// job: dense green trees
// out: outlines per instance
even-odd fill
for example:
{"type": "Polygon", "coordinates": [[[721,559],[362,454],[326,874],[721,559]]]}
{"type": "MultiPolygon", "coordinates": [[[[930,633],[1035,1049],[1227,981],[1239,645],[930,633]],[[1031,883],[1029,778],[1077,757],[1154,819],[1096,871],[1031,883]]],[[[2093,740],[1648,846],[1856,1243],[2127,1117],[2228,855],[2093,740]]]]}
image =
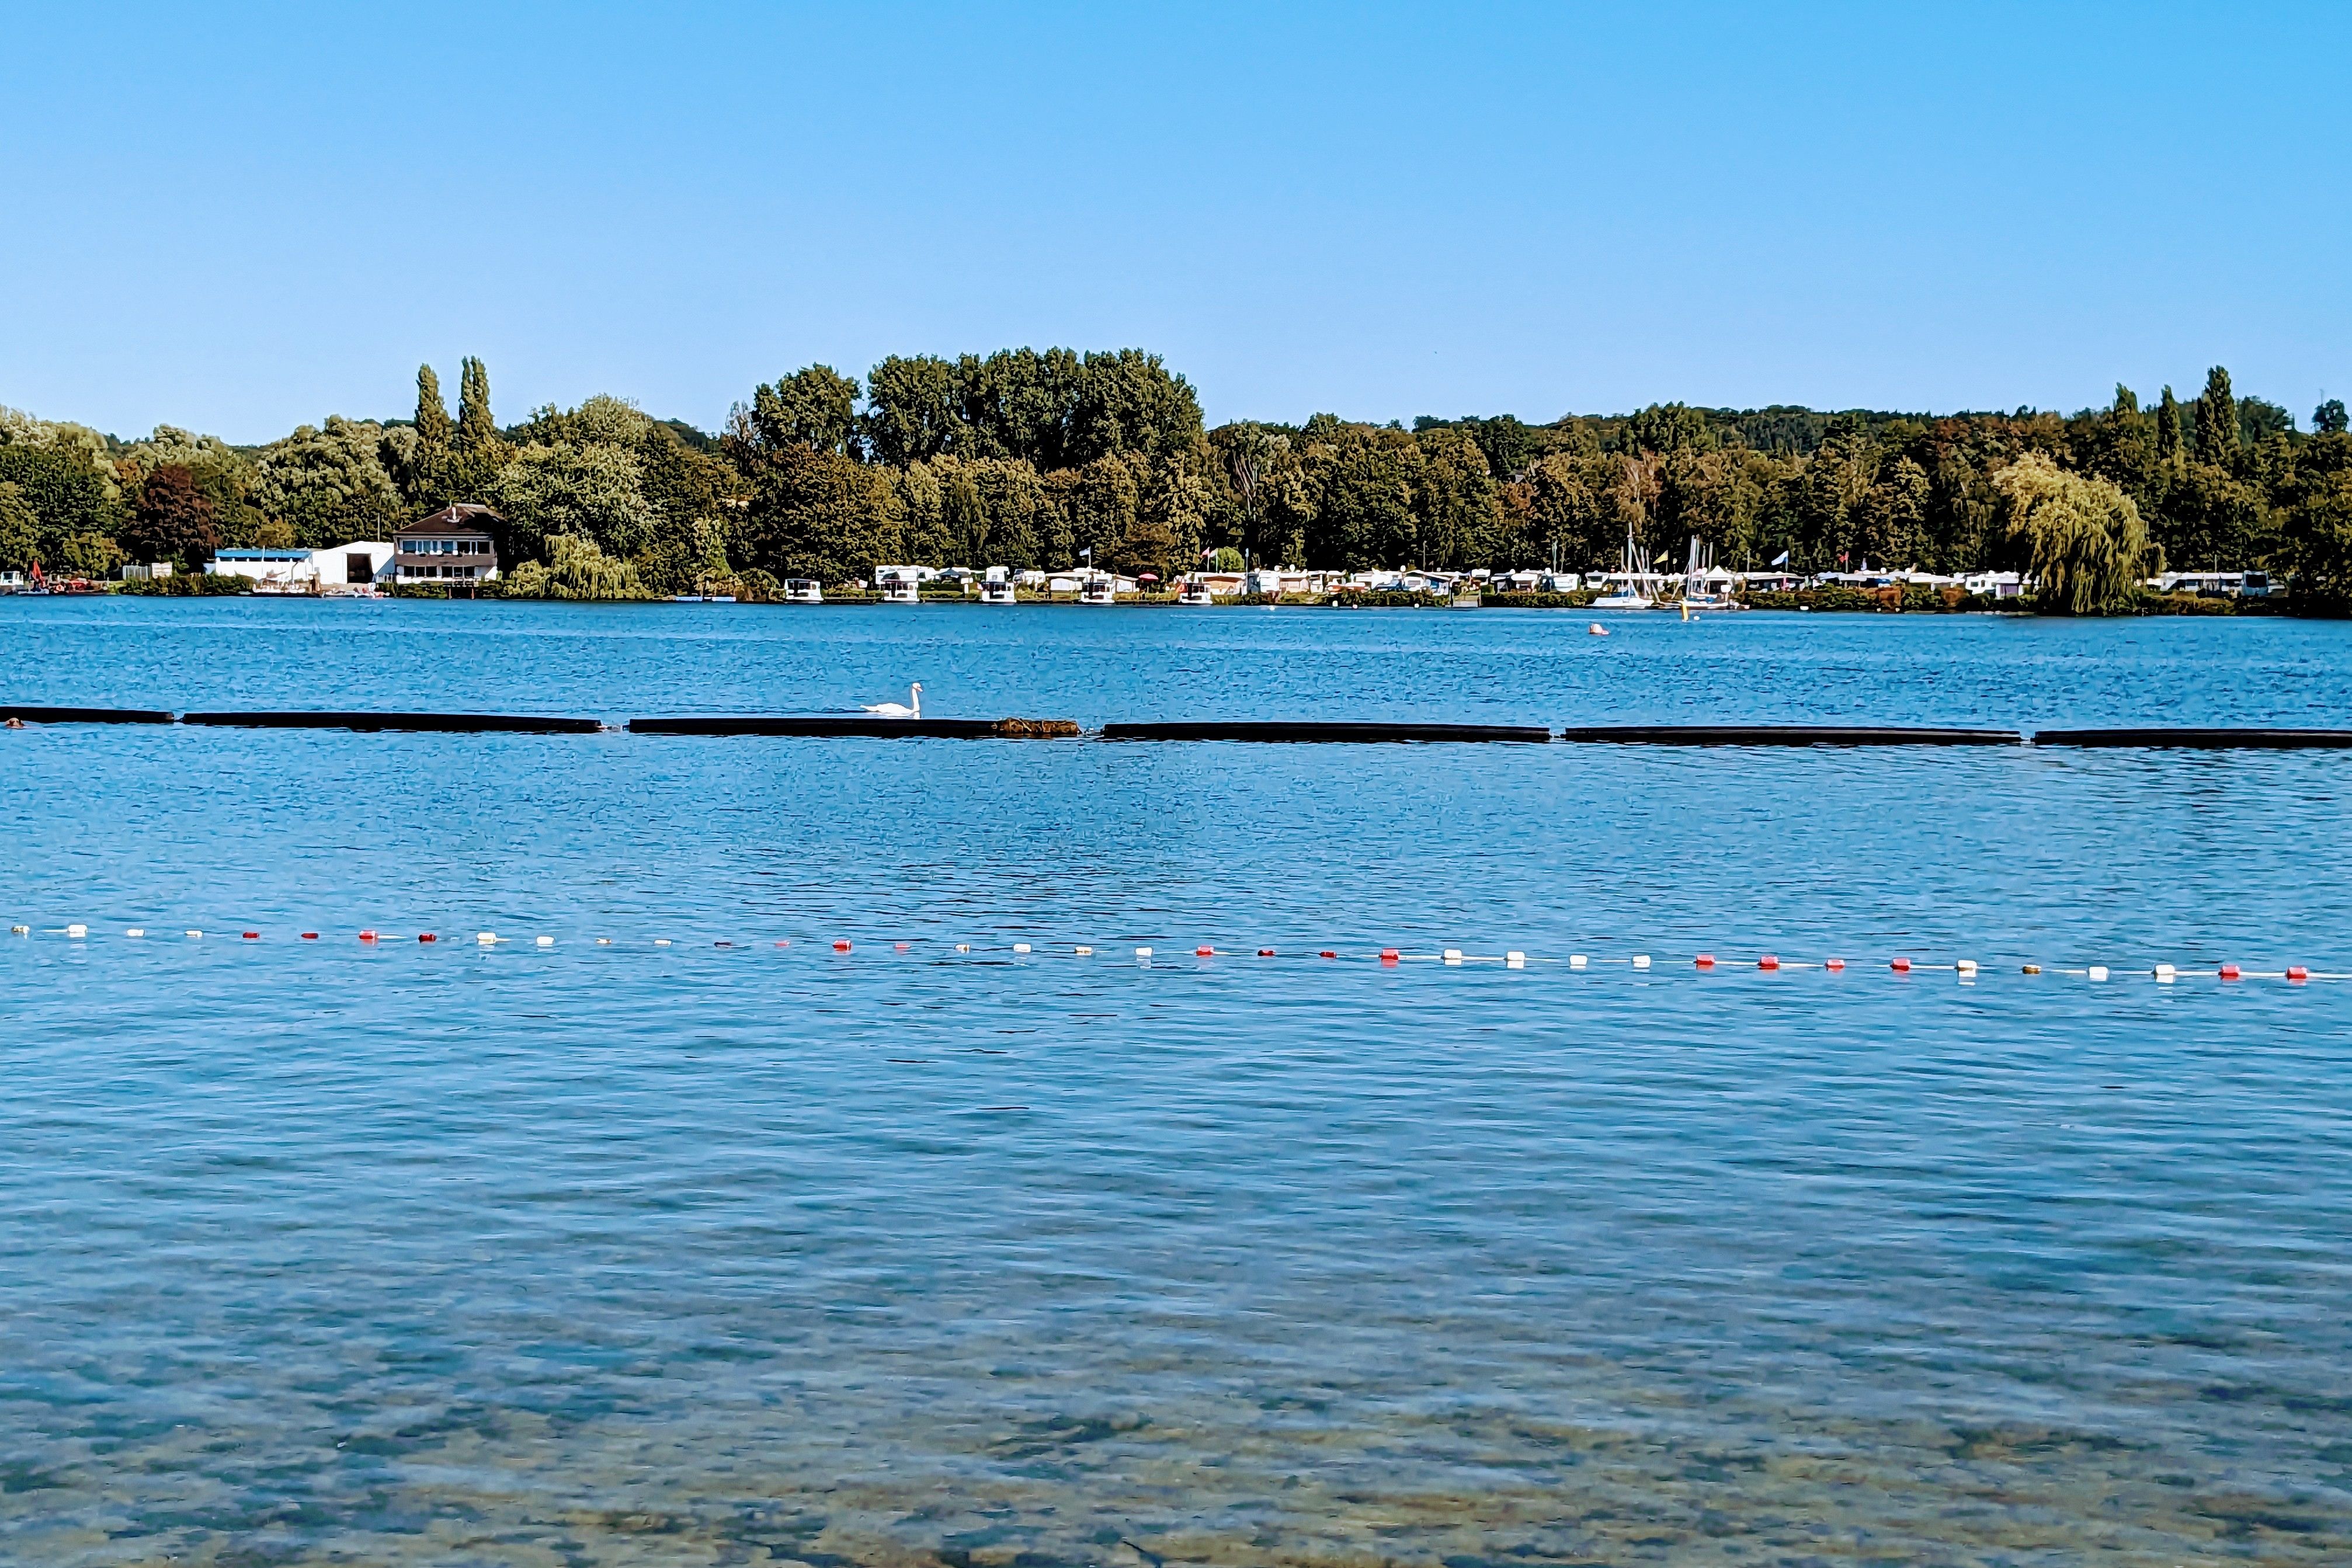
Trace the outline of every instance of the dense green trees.
{"type": "Polygon", "coordinates": [[[330,545],[387,535],[404,521],[457,500],[495,507],[508,566],[545,565],[541,591],[595,595],[625,580],[633,594],[810,576],[838,582],[892,561],[1066,569],[1080,560],[1170,578],[1217,552],[1311,567],[1614,566],[1626,537],[1667,561],[1696,534],[1727,565],[1762,565],[1785,552],[1801,570],[1870,562],[1941,570],[2048,565],[2071,605],[2105,603],[2118,561],[2271,566],[2292,576],[2308,604],[2352,605],[2352,450],[2341,402],[2322,403],[2305,434],[2276,403],[2238,394],[2221,366],[2186,408],[2167,386],[2150,408],[2128,389],[2083,413],[1916,414],[1776,407],[1738,412],[1672,403],[1534,426],[1509,416],[1418,420],[1411,430],[1317,414],[1296,425],[1253,421],[1206,430],[1192,387],[1152,354],[1053,349],[884,359],[863,380],[817,363],[753,388],[716,438],[606,396],[499,425],[483,361],[464,360],[454,420],[431,366],[419,367],[414,417],[389,423],[331,417],[257,449],[166,426],[134,443],[0,408],[0,567],[106,561],[122,548],[193,561],[214,545],[330,545]]]}

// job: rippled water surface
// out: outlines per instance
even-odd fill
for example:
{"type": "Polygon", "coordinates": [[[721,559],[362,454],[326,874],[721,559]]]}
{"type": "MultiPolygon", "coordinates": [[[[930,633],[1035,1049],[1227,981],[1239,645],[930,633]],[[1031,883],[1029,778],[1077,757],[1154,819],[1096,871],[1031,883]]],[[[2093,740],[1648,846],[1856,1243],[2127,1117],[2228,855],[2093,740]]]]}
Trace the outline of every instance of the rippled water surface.
{"type": "MultiPolygon", "coordinates": [[[[34,931],[0,952],[0,1559],[45,1563],[2339,1563],[2352,1547],[2352,982],[2147,978],[2152,964],[2352,972],[2345,756],[2327,753],[1778,751],[356,735],[42,727],[0,736],[0,904],[34,931]],[[1529,954],[1529,967],[1371,960],[1381,948],[1529,954]],[[1757,972],[1758,952],[1852,967],[1757,972]]],[[[1502,613],[0,601],[1,698],[147,706],[470,709],[579,714],[820,710],[924,692],[942,716],[1407,717],[1542,723],[1832,719],[1897,723],[2352,725],[2352,629],[2279,621],[2129,622],[1752,615],[1702,622],[1502,613]]]]}

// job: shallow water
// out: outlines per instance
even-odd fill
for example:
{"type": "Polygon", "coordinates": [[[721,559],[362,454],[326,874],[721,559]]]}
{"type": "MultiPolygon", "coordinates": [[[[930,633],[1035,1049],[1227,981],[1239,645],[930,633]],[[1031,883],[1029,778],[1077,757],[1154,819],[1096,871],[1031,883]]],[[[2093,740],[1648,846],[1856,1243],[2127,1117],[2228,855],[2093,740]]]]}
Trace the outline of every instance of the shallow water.
{"type": "MultiPolygon", "coordinates": [[[[2352,970],[2343,758],[2326,753],[1760,752],[1557,747],[1333,747],[428,736],[57,727],[0,738],[0,903],[39,933],[0,950],[0,1556],[35,1563],[2055,1563],[2337,1562],[2352,1550],[2352,985],[2125,978],[2158,961],[2352,970]],[[1525,949],[1525,971],[1310,955],[1525,949]],[[1733,964],[1759,951],[1853,959],[1843,975],[1733,964]],[[1893,952],[1986,970],[1889,975],[1893,952]],[[2016,968],[2114,966],[2111,983],[2016,968]]],[[[1080,717],[1381,716],[1551,722],[2347,723],[2352,630],[2304,623],[1752,616],[1700,623],[1517,614],[0,601],[9,699],[169,706],[464,708],[587,714],[822,709],[924,690],[926,712],[1080,717]]]]}

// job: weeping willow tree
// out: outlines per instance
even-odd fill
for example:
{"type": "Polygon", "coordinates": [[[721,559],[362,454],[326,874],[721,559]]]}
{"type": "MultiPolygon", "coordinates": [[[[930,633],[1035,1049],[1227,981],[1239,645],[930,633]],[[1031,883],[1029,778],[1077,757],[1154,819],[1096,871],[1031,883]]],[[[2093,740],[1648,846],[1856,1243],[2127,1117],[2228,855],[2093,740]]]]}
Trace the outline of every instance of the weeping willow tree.
{"type": "Polygon", "coordinates": [[[2078,614],[2109,614],[2128,606],[2145,576],[2161,568],[2162,551],[2151,542],[2135,502],[2107,480],[2063,471],[2045,455],[2031,453],[1994,475],[1992,482],[2004,501],[2011,538],[2025,547],[2029,572],[2040,581],[2037,605],[2044,612],[2078,614]]]}
{"type": "Polygon", "coordinates": [[[593,540],[572,535],[555,535],[550,538],[551,563],[527,562],[509,574],[503,583],[504,597],[552,599],[576,601],[645,600],[655,596],[642,584],[633,564],[606,557],[593,540]]]}

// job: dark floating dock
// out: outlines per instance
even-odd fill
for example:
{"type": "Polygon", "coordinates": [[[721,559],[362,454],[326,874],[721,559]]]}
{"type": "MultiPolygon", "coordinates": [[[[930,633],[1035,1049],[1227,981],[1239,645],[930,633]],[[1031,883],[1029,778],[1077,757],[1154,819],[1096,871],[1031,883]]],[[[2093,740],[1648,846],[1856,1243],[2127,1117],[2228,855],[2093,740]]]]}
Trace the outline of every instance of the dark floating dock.
{"type": "Polygon", "coordinates": [[[489,715],[324,712],[221,712],[184,714],[182,722],[191,725],[291,729],[340,729],[357,732],[506,733],[559,735],[600,733],[604,727],[598,720],[553,716],[489,715]]]}
{"type": "Polygon", "coordinates": [[[1264,722],[1187,722],[1107,724],[1100,733],[1105,740],[1284,742],[1287,743],[1380,742],[1498,742],[1549,743],[1551,732],[1545,727],[1445,724],[1267,721],[1264,722]]]}
{"type": "Polygon", "coordinates": [[[1066,720],[1006,718],[998,719],[895,718],[847,716],[721,716],[644,718],[631,719],[626,727],[631,733],[690,736],[740,736],[894,738],[1047,738],[1074,737],[1081,733],[1076,723],[1066,720]]]}
{"type": "Polygon", "coordinates": [[[26,724],[170,724],[173,722],[173,715],[166,711],[117,709],[87,707],[19,706],[0,706],[0,724],[13,718],[26,724]]]}
{"type": "Polygon", "coordinates": [[[2182,727],[2179,728],[2134,728],[2039,731],[2033,737],[2034,745],[2095,747],[2257,749],[2352,748],[2352,730],[2182,727]]]}
{"type": "Polygon", "coordinates": [[[2017,731],[1983,729],[1769,725],[1766,726],[1652,726],[1572,727],[1562,731],[1561,739],[1569,742],[1696,746],[1789,747],[1819,746],[1895,746],[2020,745],[2024,737],[2017,731]]]}

